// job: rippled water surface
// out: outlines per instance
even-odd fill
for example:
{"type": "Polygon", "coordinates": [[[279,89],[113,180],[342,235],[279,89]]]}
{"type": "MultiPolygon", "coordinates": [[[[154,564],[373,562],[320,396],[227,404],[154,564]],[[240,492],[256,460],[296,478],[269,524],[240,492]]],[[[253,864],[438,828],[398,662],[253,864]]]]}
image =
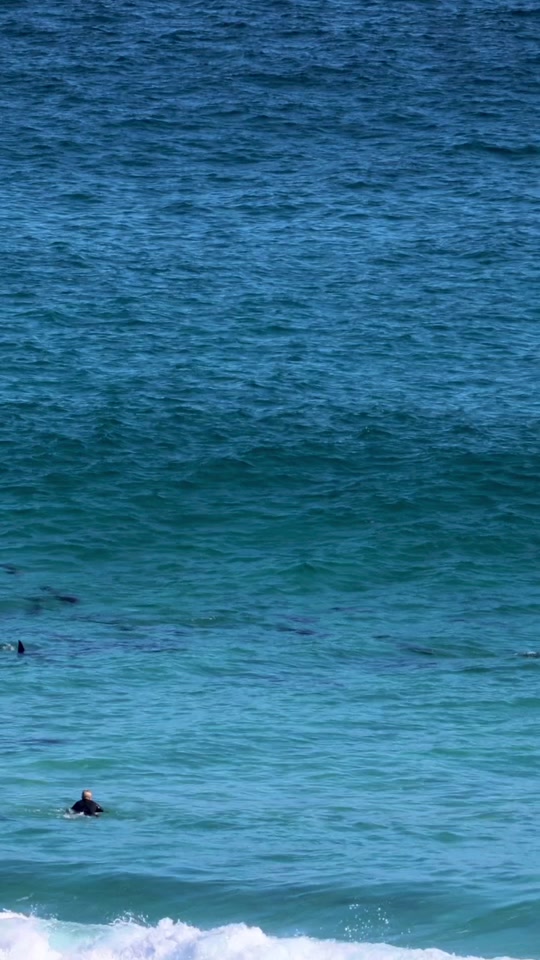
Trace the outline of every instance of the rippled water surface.
{"type": "Polygon", "coordinates": [[[0,12],[0,244],[0,426],[3,520],[0,576],[2,767],[0,909],[0,956],[15,960],[170,958],[183,960],[435,960],[432,947],[466,956],[540,958],[537,803],[539,763],[539,394],[538,325],[540,20],[536,6],[515,0],[361,3],[350,0],[116,1],[5,0],[0,12]],[[108,812],[98,821],[69,819],[63,811],[89,786],[108,812]]]}

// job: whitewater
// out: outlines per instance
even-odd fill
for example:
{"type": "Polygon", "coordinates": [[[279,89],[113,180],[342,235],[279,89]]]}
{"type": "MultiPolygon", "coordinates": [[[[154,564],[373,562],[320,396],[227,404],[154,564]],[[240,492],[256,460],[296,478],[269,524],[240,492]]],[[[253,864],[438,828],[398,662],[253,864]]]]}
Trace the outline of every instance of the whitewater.
{"type": "Polygon", "coordinates": [[[107,927],[82,927],[75,924],[63,924],[6,912],[0,915],[0,957],[11,960],[29,956],[38,960],[127,960],[159,958],[170,960],[447,960],[450,955],[436,949],[416,950],[397,948],[382,944],[318,941],[306,937],[282,938],[268,937],[260,929],[238,924],[202,931],[183,923],[163,918],[156,927],[148,927],[132,921],[119,921],[107,927]]]}

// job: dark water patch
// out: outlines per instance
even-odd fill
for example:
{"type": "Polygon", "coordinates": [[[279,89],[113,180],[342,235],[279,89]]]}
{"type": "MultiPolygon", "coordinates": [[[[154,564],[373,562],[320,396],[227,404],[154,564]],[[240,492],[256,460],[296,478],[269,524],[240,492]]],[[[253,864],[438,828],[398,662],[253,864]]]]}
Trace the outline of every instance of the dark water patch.
{"type": "Polygon", "coordinates": [[[537,156],[540,152],[540,144],[530,143],[519,145],[489,142],[478,140],[471,140],[452,147],[453,151],[467,151],[491,154],[509,159],[519,160],[537,156]]]}
{"type": "Polygon", "coordinates": [[[38,615],[43,613],[53,611],[59,605],[66,605],[73,606],[80,603],[80,598],[74,595],[60,593],[49,587],[40,587],[40,594],[33,595],[25,598],[26,608],[26,612],[30,615],[38,615]]]}
{"type": "Polygon", "coordinates": [[[295,627],[290,625],[283,624],[276,625],[276,630],[280,632],[291,633],[302,636],[313,636],[317,635],[317,631],[312,629],[300,627],[295,627]]]}
{"type": "Polygon", "coordinates": [[[510,6],[505,9],[506,13],[513,17],[519,18],[524,17],[522,18],[540,19],[540,9],[536,6],[510,6]]]}
{"type": "Polygon", "coordinates": [[[402,645],[402,649],[406,650],[412,653],[422,656],[430,657],[437,656],[436,651],[431,648],[414,645],[402,645]]]}
{"type": "Polygon", "coordinates": [[[28,615],[35,616],[42,613],[46,607],[43,602],[43,598],[38,596],[39,597],[30,597],[26,598],[26,611],[28,615]]]}
{"type": "Polygon", "coordinates": [[[100,626],[107,627],[112,627],[115,631],[119,631],[123,633],[130,633],[135,632],[140,629],[139,625],[128,621],[120,617],[109,617],[105,615],[95,614],[76,614],[72,619],[86,623],[93,623],[100,626]]]}
{"type": "Polygon", "coordinates": [[[64,744],[66,741],[62,739],[46,737],[29,737],[19,741],[22,745],[36,747],[46,747],[64,744]]]}
{"type": "Polygon", "coordinates": [[[317,620],[317,618],[313,616],[303,615],[297,615],[291,614],[287,616],[289,620],[300,623],[315,623],[317,620]]]}

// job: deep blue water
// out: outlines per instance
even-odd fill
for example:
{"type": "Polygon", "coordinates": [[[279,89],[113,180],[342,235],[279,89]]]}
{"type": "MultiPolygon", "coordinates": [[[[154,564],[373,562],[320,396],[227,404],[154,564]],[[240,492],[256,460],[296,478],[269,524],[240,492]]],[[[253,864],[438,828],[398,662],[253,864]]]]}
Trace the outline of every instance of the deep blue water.
{"type": "Polygon", "coordinates": [[[0,579],[3,763],[0,907],[22,916],[0,916],[0,957],[13,960],[169,958],[183,960],[430,960],[432,947],[465,955],[540,958],[538,795],[540,479],[539,304],[540,13],[536,4],[479,0],[205,2],[4,0],[0,12],[0,246],[0,431],[3,505],[0,579]],[[108,811],[100,821],[70,821],[63,811],[89,786],[108,811]]]}

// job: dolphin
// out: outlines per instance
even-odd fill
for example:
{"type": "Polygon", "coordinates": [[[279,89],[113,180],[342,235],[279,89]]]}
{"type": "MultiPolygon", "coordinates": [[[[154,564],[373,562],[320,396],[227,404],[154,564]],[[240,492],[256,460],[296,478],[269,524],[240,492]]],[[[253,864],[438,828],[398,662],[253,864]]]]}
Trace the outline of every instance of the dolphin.
{"type": "Polygon", "coordinates": [[[40,591],[47,593],[60,602],[65,603],[72,604],[76,604],[80,602],[80,598],[74,595],[60,593],[56,590],[48,586],[42,586],[40,591]]]}

